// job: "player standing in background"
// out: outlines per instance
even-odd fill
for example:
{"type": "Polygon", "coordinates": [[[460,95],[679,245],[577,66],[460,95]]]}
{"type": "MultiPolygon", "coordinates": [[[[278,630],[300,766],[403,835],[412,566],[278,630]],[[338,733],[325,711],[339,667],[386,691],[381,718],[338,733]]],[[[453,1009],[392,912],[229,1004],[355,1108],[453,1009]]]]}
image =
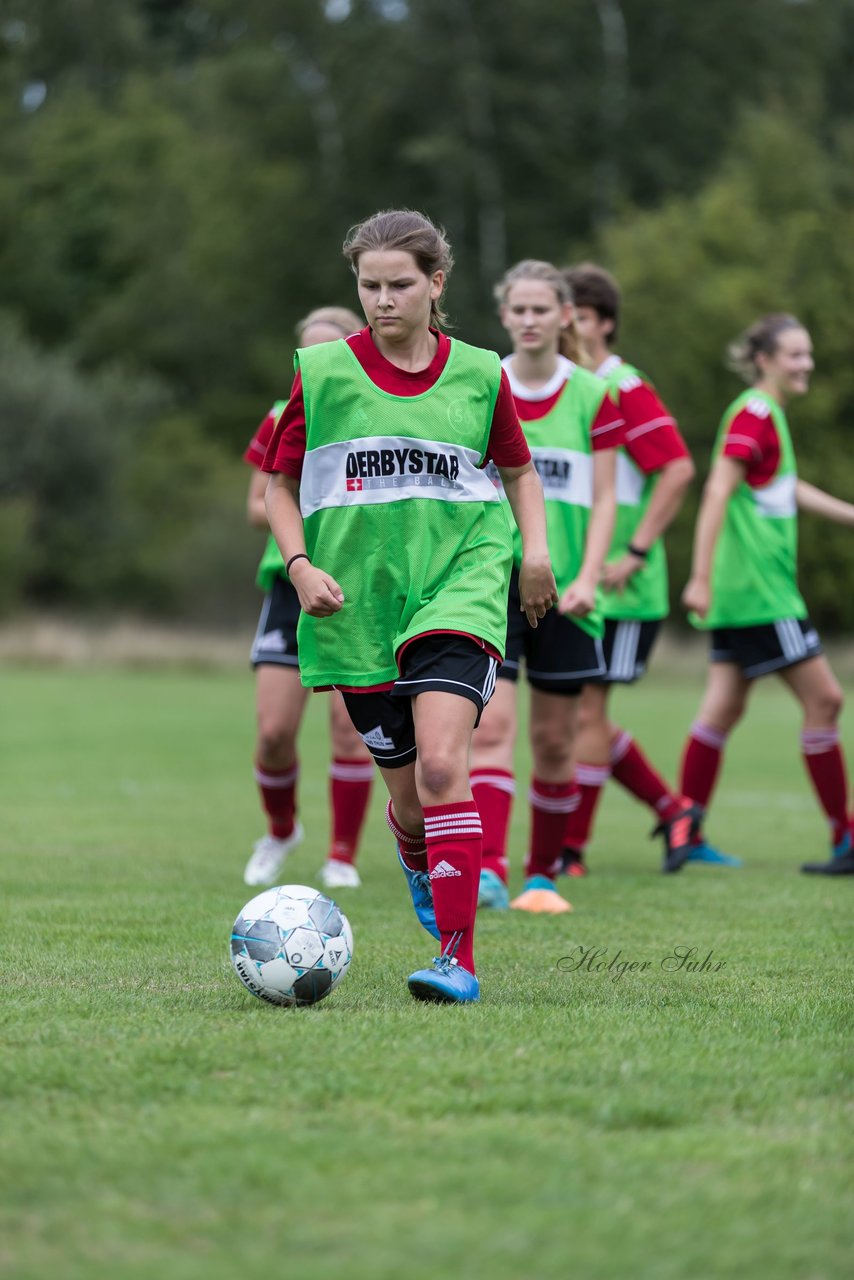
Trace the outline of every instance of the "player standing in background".
{"type": "MultiPolygon", "coordinates": [[[[571,766],[579,696],[584,681],[604,671],[601,637],[604,629],[597,586],[615,522],[615,449],[622,439],[622,421],[605,384],[570,359],[577,353],[570,291],[561,273],[549,263],[530,259],[515,265],[495,288],[502,323],[512,339],[513,353],[502,362],[541,481],[546,501],[549,549],[559,592],[559,603],[533,631],[520,612],[517,581],[513,575],[507,607],[507,658],[499,673],[495,696],[473,737],[471,784],[484,827],[484,855],[478,904],[503,910],[508,904],[506,842],[515,783],[513,761],[517,727],[517,688],[520,662],[524,656],[530,693],[529,726],[533,774],[530,787],[530,837],[523,892],[510,905],[517,909],[555,914],[571,908],[555,887],[567,817],[578,799],[571,766]]],[[[518,565],[522,548],[517,540],[515,558],[518,565]]]]}
{"type": "Polygon", "coordinates": [[[498,357],[441,333],[441,298],[453,259],[445,235],[421,214],[405,210],[380,212],[349,231],[343,250],[353,268],[368,326],[346,340],[297,351],[297,378],[263,464],[272,474],[266,498],[270,523],[303,607],[299,627],[301,677],[306,686],[341,688],[351,718],[382,772],[391,797],[388,818],[419,921],[441,942],[441,954],[430,967],[409,975],[408,986],[414,998],[466,1004],[480,998],[472,950],[482,845],[481,823],[469,784],[468,761],[472,732],[492,693],[505,642],[507,593],[513,538],[498,494],[482,468],[490,456],[498,468],[522,537],[521,603],[533,627],[557,598],[548,553],[542,492],[498,357]]]}
{"type": "MultiPolygon", "coordinates": [[[[297,645],[298,595],[284,573],[284,563],[274,538],[270,535],[255,579],[265,595],[251,657],[256,676],[257,733],[253,764],[262,806],[268,820],[268,833],[257,842],[244,874],[245,883],[252,885],[274,884],[286,855],[300,843],[304,832],[297,818],[296,794],[298,774],[297,737],[309,694],[300,682],[297,645]]],[[[330,694],[330,723],[332,754],[329,771],[330,807],[332,818],[329,854],[318,875],[326,888],[358,887],[361,881],[354,862],[371,792],[374,768],[372,758],[350,722],[340,694],[330,694]]],[[[286,402],[277,402],[257,430],[243,457],[256,469],[250,482],[247,506],[250,523],[268,529],[264,497],[269,477],[260,470],[273,431],[286,402]]],[[[296,326],[298,345],[307,346],[339,339],[357,331],[362,323],[352,310],[336,307],[317,308],[296,326]]]]}
{"type": "Polygon", "coordinates": [[[645,673],[648,658],[669,608],[668,574],[663,535],[679,510],[695,471],[689,452],[673,418],[646,377],[610,349],[618,336],[621,296],[616,280],[597,264],[583,263],[564,272],[575,301],[575,326],[589,368],[605,381],[625,423],[624,443],[617,456],[617,516],[614,536],[603,573],[602,611],[605,618],[605,675],[585,686],[581,699],[575,773],[581,802],[568,820],[563,857],[567,875],[585,874],[584,851],[590,839],[596,810],[605,784],[611,776],[654,813],[665,840],[664,871],[677,871],[685,860],[737,863],[699,840],[692,828],[691,806],[673,792],[630,733],[609,719],[608,700],[612,685],[633,683],[645,673]]]}
{"type": "Polygon", "coordinates": [[[801,743],[804,762],[831,829],[832,856],[828,862],[804,864],[802,871],[826,874],[854,874],[845,760],[839,740],[838,721],[843,699],[797,585],[797,514],[799,509],[853,527],[854,507],[797,478],[795,454],[784,409],[791,397],[806,394],[814,364],[810,336],[794,316],[774,313],[755,322],[730,349],[731,365],[752,385],[729,406],[722,420],[696,525],[691,576],[682,596],[694,625],[711,632],[710,664],[705,694],[683,754],[681,785],[683,792],[706,810],[717,780],[726,738],[744,713],[754,679],[777,672],[799,700],[804,712],[801,743]]]}

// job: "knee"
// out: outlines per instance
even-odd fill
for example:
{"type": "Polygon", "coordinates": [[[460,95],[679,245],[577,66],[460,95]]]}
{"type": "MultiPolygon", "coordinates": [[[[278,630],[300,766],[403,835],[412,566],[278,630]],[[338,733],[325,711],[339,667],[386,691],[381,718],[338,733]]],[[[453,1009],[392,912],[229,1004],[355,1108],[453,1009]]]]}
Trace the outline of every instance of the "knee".
{"type": "Polygon", "coordinates": [[[473,734],[472,745],[474,753],[489,751],[493,752],[513,743],[515,732],[515,725],[512,718],[499,712],[493,713],[491,708],[483,714],[480,724],[473,734]]]}
{"type": "Polygon", "coordinates": [[[467,768],[463,768],[461,763],[449,757],[448,753],[440,748],[429,747],[419,747],[418,764],[419,792],[426,803],[434,802],[456,788],[461,777],[469,778],[467,768]]]}
{"type": "Polygon", "coordinates": [[[811,701],[811,705],[806,709],[807,715],[810,720],[829,725],[835,725],[841,714],[844,702],[844,696],[842,690],[835,682],[830,683],[811,701]]]}
{"type": "Polygon", "coordinates": [[[746,706],[746,697],[734,694],[726,698],[717,698],[713,704],[703,706],[698,717],[701,723],[705,724],[724,733],[729,733],[736,725],[743,716],[746,706]]]}
{"type": "Polygon", "coordinates": [[[587,689],[580,700],[578,710],[577,733],[600,731],[604,729],[610,729],[605,702],[599,697],[590,698],[586,696],[587,689]]]}
{"type": "Polygon", "coordinates": [[[259,759],[263,762],[273,763],[283,756],[291,757],[295,754],[296,746],[295,734],[291,729],[274,716],[260,716],[258,722],[257,741],[256,748],[259,759]]]}
{"type": "Polygon", "coordinates": [[[531,745],[536,767],[552,770],[568,769],[571,764],[572,744],[567,735],[554,725],[548,724],[531,727],[531,745]]]}

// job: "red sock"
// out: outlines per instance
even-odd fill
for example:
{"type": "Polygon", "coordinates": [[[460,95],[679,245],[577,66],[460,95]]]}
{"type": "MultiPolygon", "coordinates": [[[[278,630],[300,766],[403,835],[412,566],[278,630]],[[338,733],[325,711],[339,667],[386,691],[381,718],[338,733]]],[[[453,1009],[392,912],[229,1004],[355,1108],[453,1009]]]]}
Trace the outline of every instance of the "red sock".
{"type": "Polygon", "coordinates": [[[402,860],[409,869],[415,871],[426,871],[428,868],[426,844],[424,835],[414,835],[400,826],[394,813],[391,800],[389,799],[386,810],[386,820],[388,825],[395,837],[402,860]]]}
{"type": "Polygon", "coordinates": [[[443,951],[456,941],[456,958],[465,969],[474,975],[473,939],[482,851],[482,827],[477,807],[473,801],[425,807],[424,815],[427,852],[436,918],[443,951]]]}
{"type": "Polygon", "coordinates": [[[336,758],[331,762],[329,771],[330,781],[329,788],[332,817],[331,842],[328,858],[347,863],[354,862],[370,796],[374,773],[373,763],[369,761],[336,758]]]}
{"type": "Polygon", "coordinates": [[[675,796],[629,733],[622,729],[611,742],[611,754],[612,776],[631,794],[654,810],[662,818],[669,819],[681,810],[680,798],[675,796]]]}
{"type": "Polygon", "coordinates": [[[611,774],[611,766],[602,766],[579,763],[575,766],[574,777],[579,789],[579,801],[577,807],[568,816],[563,838],[563,846],[582,853],[589,841],[595,814],[605,785],[611,774]]]}
{"type": "Polygon", "coordinates": [[[269,833],[279,839],[285,839],[293,834],[296,814],[296,785],[299,773],[299,766],[296,759],[292,766],[285,770],[274,770],[263,767],[256,762],[254,768],[254,774],[259,790],[262,807],[267,816],[269,833]]]}
{"type": "Polygon", "coordinates": [[[848,830],[846,766],[842,750],[840,746],[838,728],[824,730],[804,730],[801,734],[801,743],[804,761],[820,803],[831,825],[833,845],[839,844],[848,830]]]}
{"type": "Polygon", "coordinates": [[[693,725],[684,749],[681,766],[680,793],[706,809],[715,786],[722,761],[723,750],[728,736],[725,731],[717,730],[698,721],[693,725]]]}
{"type": "Polygon", "coordinates": [[[507,836],[515,788],[513,773],[500,769],[477,769],[471,773],[472,794],[482,821],[483,837],[482,869],[494,872],[506,885],[508,876],[508,862],[506,854],[507,836]]]}
{"type": "Polygon", "coordinates": [[[553,879],[560,868],[561,854],[568,815],[574,810],[579,802],[578,787],[574,781],[562,783],[546,783],[534,777],[529,793],[529,800],[531,807],[531,831],[529,852],[525,867],[525,877],[542,876],[553,879]]]}

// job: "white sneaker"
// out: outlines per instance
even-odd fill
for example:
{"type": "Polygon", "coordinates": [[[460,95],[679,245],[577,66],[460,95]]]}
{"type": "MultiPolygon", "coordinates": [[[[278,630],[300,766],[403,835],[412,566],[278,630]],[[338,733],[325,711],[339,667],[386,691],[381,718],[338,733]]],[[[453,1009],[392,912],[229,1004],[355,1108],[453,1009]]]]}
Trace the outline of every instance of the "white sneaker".
{"type": "Polygon", "coordinates": [[[352,864],[333,859],[329,859],[320,869],[318,874],[324,886],[328,888],[338,888],[342,887],[357,888],[362,884],[357,868],[352,864]]]}
{"type": "Polygon", "coordinates": [[[304,833],[302,825],[297,820],[291,835],[283,840],[268,834],[263,837],[255,844],[253,853],[246,866],[244,873],[244,882],[250,886],[273,885],[285,859],[302,841],[304,833]]]}

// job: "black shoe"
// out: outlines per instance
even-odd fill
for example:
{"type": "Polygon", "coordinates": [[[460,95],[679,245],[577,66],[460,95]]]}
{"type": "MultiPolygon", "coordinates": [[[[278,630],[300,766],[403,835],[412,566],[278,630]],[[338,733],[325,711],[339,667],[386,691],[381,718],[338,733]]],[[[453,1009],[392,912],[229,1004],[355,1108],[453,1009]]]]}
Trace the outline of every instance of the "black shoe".
{"type": "Polygon", "coordinates": [[[561,853],[561,873],[570,877],[579,878],[587,875],[588,871],[582,851],[569,847],[564,847],[561,853]]]}
{"type": "Polygon", "coordinates": [[[809,874],[817,874],[833,876],[840,875],[854,875],[854,849],[850,849],[847,853],[832,857],[829,861],[820,863],[806,863],[801,866],[801,872],[809,874]]]}
{"type": "Polygon", "coordinates": [[[670,819],[660,822],[652,833],[652,837],[663,834],[665,841],[665,853],[662,869],[666,874],[680,871],[688,859],[695,841],[701,830],[703,808],[685,799],[678,813],[670,819]]]}

